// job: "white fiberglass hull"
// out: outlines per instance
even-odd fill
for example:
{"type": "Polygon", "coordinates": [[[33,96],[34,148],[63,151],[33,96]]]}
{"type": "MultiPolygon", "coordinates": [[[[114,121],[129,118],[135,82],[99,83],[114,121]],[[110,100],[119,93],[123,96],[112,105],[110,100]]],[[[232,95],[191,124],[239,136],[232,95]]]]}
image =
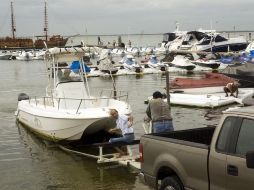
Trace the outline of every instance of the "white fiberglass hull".
{"type": "Polygon", "coordinates": [[[185,93],[188,94],[207,94],[216,93],[220,93],[224,92],[223,88],[225,87],[223,86],[215,86],[213,87],[207,87],[191,88],[175,89],[171,89],[171,92],[185,93]]]}
{"type": "MultiPolygon", "coordinates": [[[[49,140],[56,141],[64,140],[67,141],[73,141],[80,140],[83,134],[83,133],[90,134],[95,133],[108,127],[104,120],[109,117],[109,107],[80,108],[77,113],[77,109],[62,109],[57,106],[46,106],[33,103],[29,102],[29,100],[23,100],[18,102],[18,108],[16,114],[18,121],[37,134],[49,140]]],[[[119,109],[120,113],[129,114],[131,111],[128,113],[120,109],[120,105],[123,109],[124,105],[119,103],[118,111],[119,109]]]]}
{"type": "Polygon", "coordinates": [[[98,119],[93,118],[89,119],[71,119],[47,117],[39,116],[19,110],[18,116],[17,118],[19,122],[23,124],[34,132],[41,136],[53,141],[58,141],[62,140],[73,141],[78,140],[81,138],[83,133],[87,127],[98,119]]]}

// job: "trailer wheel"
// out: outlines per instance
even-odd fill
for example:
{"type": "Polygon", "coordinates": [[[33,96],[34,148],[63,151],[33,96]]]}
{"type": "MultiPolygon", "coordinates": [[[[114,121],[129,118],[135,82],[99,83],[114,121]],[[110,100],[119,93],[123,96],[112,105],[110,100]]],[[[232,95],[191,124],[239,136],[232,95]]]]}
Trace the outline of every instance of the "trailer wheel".
{"type": "Polygon", "coordinates": [[[171,177],[167,177],[162,180],[161,185],[159,189],[160,190],[184,190],[183,186],[181,182],[178,178],[179,177],[173,176],[169,176],[171,177]]]}

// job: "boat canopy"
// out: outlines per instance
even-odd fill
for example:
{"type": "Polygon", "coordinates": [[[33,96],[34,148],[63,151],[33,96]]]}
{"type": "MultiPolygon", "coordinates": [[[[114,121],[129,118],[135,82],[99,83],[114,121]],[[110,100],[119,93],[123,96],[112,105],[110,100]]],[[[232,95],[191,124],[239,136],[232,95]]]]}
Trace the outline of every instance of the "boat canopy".
{"type": "Polygon", "coordinates": [[[56,48],[51,48],[47,50],[45,54],[46,58],[46,60],[54,60],[54,62],[63,62],[63,61],[67,62],[71,62],[74,60],[81,60],[82,57],[86,55],[86,53],[98,53],[103,49],[96,47],[76,47],[64,48],[60,48],[54,47],[56,48]]]}
{"type": "MultiPolygon", "coordinates": [[[[78,61],[73,61],[70,66],[70,69],[75,73],[79,73],[80,69],[80,62],[78,61]]],[[[89,73],[91,70],[85,63],[84,66],[83,70],[87,73],[89,73]]]]}
{"type": "Polygon", "coordinates": [[[195,36],[195,38],[199,41],[204,38],[207,37],[208,37],[208,35],[202,32],[196,31],[189,31],[188,33],[187,31],[187,36],[190,35],[188,36],[193,36],[191,35],[195,36]]]}

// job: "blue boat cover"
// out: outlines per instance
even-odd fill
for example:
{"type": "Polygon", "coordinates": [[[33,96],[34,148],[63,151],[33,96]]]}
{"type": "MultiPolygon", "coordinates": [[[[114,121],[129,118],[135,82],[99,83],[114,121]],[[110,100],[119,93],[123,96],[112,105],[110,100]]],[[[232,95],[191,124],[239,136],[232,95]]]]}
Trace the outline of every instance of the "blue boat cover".
{"type": "MultiPolygon", "coordinates": [[[[70,68],[74,73],[78,73],[80,69],[80,62],[78,61],[73,61],[70,67],[70,68]]],[[[91,70],[85,63],[84,66],[85,67],[84,70],[86,73],[89,73],[91,70]]]]}

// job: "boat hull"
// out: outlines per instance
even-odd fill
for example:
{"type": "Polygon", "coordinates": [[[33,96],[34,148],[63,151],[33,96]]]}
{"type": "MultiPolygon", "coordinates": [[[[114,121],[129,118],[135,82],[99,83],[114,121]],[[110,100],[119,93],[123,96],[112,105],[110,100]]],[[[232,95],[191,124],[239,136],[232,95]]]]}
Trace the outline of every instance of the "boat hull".
{"type": "Polygon", "coordinates": [[[0,55],[0,60],[10,60],[12,56],[12,55],[7,54],[5,55],[0,55]]]}
{"type": "MultiPolygon", "coordinates": [[[[75,141],[81,139],[82,136],[86,129],[93,123],[103,118],[63,118],[49,117],[37,115],[27,112],[23,110],[18,110],[17,119],[19,122],[26,126],[26,127],[40,136],[46,139],[57,142],[62,140],[69,141],[75,141]]],[[[93,129],[94,131],[95,132],[100,130],[100,128],[96,128],[98,129],[93,129]]],[[[90,128],[90,133],[92,133],[91,130],[90,128]]]]}
{"type": "Polygon", "coordinates": [[[213,69],[218,69],[218,68],[220,65],[220,63],[215,61],[201,61],[197,60],[192,62],[193,63],[200,66],[205,67],[207,67],[213,69]]]}
{"type": "Polygon", "coordinates": [[[101,72],[108,74],[116,74],[118,71],[118,69],[112,70],[102,69],[101,72]]]}
{"type": "Polygon", "coordinates": [[[225,44],[213,46],[211,50],[211,46],[206,46],[202,47],[202,46],[197,48],[198,51],[215,52],[221,52],[236,51],[240,51],[245,50],[248,44],[246,43],[235,43],[231,44],[225,44]]]}
{"type": "Polygon", "coordinates": [[[172,62],[172,66],[182,69],[184,69],[188,71],[193,71],[195,69],[195,65],[183,65],[173,64],[172,62]]]}
{"type": "Polygon", "coordinates": [[[201,94],[208,93],[210,94],[215,93],[219,93],[223,92],[223,90],[224,86],[213,86],[211,87],[207,87],[191,88],[175,89],[171,89],[171,92],[174,93],[179,93],[194,94],[201,94]]]}

